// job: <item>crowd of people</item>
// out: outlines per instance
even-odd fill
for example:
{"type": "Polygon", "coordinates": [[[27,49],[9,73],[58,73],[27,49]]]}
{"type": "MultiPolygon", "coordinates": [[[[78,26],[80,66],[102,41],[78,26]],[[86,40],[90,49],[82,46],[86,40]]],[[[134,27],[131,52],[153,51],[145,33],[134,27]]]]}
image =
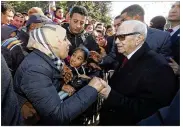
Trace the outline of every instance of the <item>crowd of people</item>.
{"type": "Polygon", "coordinates": [[[114,18],[113,24],[106,24],[96,20],[88,16],[88,12],[85,7],[76,5],[69,9],[65,14],[61,7],[52,7],[44,13],[40,7],[32,7],[26,12],[16,12],[12,6],[6,3],[1,3],[1,77],[2,81],[1,90],[1,119],[2,125],[87,125],[86,121],[94,115],[99,115],[98,125],[180,125],[180,2],[175,2],[169,10],[167,19],[171,27],[165,30],[166,20],[163,16],[153,16],[149,27],[144,21],[145,10],[139,4],[134,4],[122,10],[120,14],[114,18]]]}

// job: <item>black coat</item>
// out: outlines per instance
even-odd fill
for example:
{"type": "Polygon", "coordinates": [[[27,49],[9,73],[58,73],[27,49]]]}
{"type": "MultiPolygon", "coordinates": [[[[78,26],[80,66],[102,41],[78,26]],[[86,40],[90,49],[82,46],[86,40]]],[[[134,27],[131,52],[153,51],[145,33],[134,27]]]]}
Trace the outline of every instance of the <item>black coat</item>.
{"type": "Polygon", "coordinates": [[[145,126],[143,125],[150,126],[158,126],[162,125],[169,126],[180,126],[180,90],[179,90],[171,103],[170,106],[165,107],[158,110],[156,113],[149,117],[139,122],[138,125],[145,126]]]}
{"type": "Polygon", "coordinates": [[[24,31],[26,30],[22,29],[19,34],[18,37],[12,38],[7,39],[6,42],[10,43],[7,45],[2,45],[2,53],[4,56],[9,68],[10,68],[12,76],[14,76],[15,73],[20,64],[28,53],[31,52],[31,51],[26,48],[27,44],[28,44],[29,34],[24,31]],[[21,41],[17,43],[13,43],[15,42],[17,42],[15,41],[21,41]],[[11,45],[10,47],[8,46],[11,45]]]}
{"type": "Polygon", "coordinates": [[[80,114],[86,110],[97,98],[97,91],[93,87],[89,86],[88,85],[84,87],[62,103],[59,97],[58,92],[61,91],[61,88],[63,84],[61,84],[61,76],[60,72],[57,68],[53,61],[46,55],[38,50],[35,49],[24,59],[19,67],[16,72],[14,79],[14,85],[16,93],[20,96],[18,96],[19,101],[22,105],[25,101],[29,100],[29,101],[33,106],[36,110],[41,119],[40,122],[41,125],[58,125],[69,124],[69,122],[75,118],[80,114]]]}
{"type": "Polygon", "coordinates": [[[133,125],[142,119],[145,118],[155,112],[160,108],[169,105],[176,93],[175,78],[174,74],[164,57],[160,55],[149,49],[148,45],[145,42],[142,47],[133,55],[123,67],[116,71],[109,82],[109,84],[111,87],[111,91],[107,99],[104,103],[101,113],[101,125],[133,125]]]}
{"type": "Polygon", "coordinates": [[[180,65],[180,29],[179,29],[171,36],[171,40],[172,46],[171,47],[173,59],[180,65]]]}
{"type": "Polygon", "coordinates": [[[5,126],[10,125],[20,125],[22,122],[22,118],[20,112],[20,108],[17,97],[14,91],[13,86],[13,82],[11,74],[9,70],[5,61],[4,57],[1,55],[1,87],[1,125],[5,126]]]}
{"type": "Polygon", "coordinates": [[[87,46],[85,47],[89,49],[89,51],[93,50],[94,51],[98,51],[96,52],[100,53],[100,49],[98,45],[92,35],[87,33],[84,33],[84,31],[79,34],[77,34],[77,35],[70,32],[69,28],[70,27],[66,25],[62,26],[66,29],[67,37],[70,42],[72,45],[70,47],[69,51],[69,55],[71,55],[73,53],[74,49],[80,46],[81,45],[87,46]]]}

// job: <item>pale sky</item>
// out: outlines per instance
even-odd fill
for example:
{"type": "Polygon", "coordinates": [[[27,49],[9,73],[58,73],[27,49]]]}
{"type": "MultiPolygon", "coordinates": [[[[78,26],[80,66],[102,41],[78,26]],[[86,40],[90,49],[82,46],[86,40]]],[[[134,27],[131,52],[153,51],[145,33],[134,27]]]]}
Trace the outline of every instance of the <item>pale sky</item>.
{"type": "Polygon", "coordinates": [[[145,20],[146,24],[150,25],[149,24],[151,19],[156,16],[161,15],[165,17],[169,16],[168,15],[169,9],[170,11],[171,5],[175,2],[169,2],[171,1],[167,2],[166,1],[158,2],[160,1],[156,2],[146,2],[142,1],[142,2],[135,1],[135,2],[130,1],[128,2],[122,1],[118,1],[114,2],[113,0],[112,5],[111,14],[114,20],[114,17],[120,14],[122,10],[129,6],[133,4],[138,4],[144,8],[145,12],[145,20]]]}

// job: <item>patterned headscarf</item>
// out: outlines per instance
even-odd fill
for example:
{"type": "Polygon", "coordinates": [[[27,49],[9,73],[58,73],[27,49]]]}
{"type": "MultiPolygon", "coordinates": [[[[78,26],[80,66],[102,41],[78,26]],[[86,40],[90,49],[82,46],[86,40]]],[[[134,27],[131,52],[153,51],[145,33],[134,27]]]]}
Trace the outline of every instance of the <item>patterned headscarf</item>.
{"type": "Polygon", "coordinates": [[[34,48],[39,50],[44,53],[52,59],[54,63],[57,67],[59,70],[63,68],[62,67],[64,63],[65,62],[58,57],[59,55],[58,51],[57,51],[52,47],[58,47],[58,39],[63,40],[66,36],[66,30],[60,26],[59,25],[51,24],[47,24],[39,28],[34,30],[30,32],[30,36],[29,41],[27,47],[28,49],[33,50],[34,48]]]}

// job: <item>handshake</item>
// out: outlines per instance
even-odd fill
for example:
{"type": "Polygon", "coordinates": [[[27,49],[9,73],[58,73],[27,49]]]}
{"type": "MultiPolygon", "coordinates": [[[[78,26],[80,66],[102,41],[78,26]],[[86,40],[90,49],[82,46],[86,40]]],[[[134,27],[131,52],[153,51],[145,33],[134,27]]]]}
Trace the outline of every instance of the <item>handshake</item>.
{"type": "Polygon", "coordinates": [[[98,91],[99,95],[105,99],[107,99],[108,96],[111,90],[111,88],[106,81],[102,80],[101,78],[95,77],[89,82],[89,86],[93,87],[94,88],[98,91]]]}

